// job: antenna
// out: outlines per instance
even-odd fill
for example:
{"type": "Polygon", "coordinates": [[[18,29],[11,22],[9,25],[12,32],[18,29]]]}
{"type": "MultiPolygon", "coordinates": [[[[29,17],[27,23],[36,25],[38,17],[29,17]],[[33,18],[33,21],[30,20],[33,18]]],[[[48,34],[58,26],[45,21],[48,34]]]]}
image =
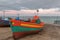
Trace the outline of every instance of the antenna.
{"type": "Polygon", "coordinates": [[[19,18],[19,13],[17,14],[18,16],[19,18]]]}
{"type": "Polygon", "coordinates": [[[19,20],[19,14],[18,12],[17,17],[16,19],[19,20]]]}

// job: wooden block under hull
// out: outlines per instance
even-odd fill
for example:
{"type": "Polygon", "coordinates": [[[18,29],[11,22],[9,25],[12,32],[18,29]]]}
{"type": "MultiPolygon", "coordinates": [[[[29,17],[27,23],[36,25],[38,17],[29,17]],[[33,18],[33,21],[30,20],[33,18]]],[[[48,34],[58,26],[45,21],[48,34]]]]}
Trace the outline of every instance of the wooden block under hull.
{"type": "Polygon", "coordinates": [[[0,25],[0,27],[10,27],[10,25],[0,25]]]}

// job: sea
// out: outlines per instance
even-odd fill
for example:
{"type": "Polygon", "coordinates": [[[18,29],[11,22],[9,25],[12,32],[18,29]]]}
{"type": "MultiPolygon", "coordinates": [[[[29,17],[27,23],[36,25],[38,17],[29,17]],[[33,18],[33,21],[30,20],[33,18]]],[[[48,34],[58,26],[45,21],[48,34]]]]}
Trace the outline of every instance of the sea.
{"type": "MultiPolygon", "coordinates": [[[[45,23],[52,23],[52,24],[57,20],[59,20],[60,23],[60,16],[39,16],[41,21],[45,23]]],[[[28,18],[33,19],[33,16],[19,16],[20,19],[28,20],[28,18]]],[[[9,16],[12,18],[16,18],[18,16],[9,16]]]]}
{"type": "MultiPolygon", "coordinates": [[[[41,21],[45,23],[52,23],[53,25],[54,22],[59,20],[60,23],[60,16],[39,16],[41,21]]],[[[27,19],[29,18],[33,19],[33,16],[20,16],[21,19],[29,20],[27,19]]]]}

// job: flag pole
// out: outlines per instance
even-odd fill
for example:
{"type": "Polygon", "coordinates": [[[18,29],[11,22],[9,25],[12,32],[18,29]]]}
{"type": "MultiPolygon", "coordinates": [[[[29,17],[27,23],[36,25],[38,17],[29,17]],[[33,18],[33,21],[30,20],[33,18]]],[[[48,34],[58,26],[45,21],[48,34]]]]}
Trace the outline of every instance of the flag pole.
{"type": "Polygon", "coordinates": [[[39,11],[40,10],[37,10],[37,16],[39,11]]]}

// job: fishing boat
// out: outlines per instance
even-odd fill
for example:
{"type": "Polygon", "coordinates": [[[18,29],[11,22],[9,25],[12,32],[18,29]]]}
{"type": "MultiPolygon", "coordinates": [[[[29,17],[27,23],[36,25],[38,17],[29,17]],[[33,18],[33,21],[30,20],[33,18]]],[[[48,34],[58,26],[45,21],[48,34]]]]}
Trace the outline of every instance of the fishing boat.
{"type": "Polygon", "coordinates": [[[15,39],[23,37],[30,34],[40,33],[38,32],[42,31],[43,27],[44,27],[44,23],[40,21],[39,16],[35,15],[32,20],[27,20],[27,21],[19,19],[20,20],[14,19],[10,19],[10,26],[13,33],[13,38],[15,39]]]}

